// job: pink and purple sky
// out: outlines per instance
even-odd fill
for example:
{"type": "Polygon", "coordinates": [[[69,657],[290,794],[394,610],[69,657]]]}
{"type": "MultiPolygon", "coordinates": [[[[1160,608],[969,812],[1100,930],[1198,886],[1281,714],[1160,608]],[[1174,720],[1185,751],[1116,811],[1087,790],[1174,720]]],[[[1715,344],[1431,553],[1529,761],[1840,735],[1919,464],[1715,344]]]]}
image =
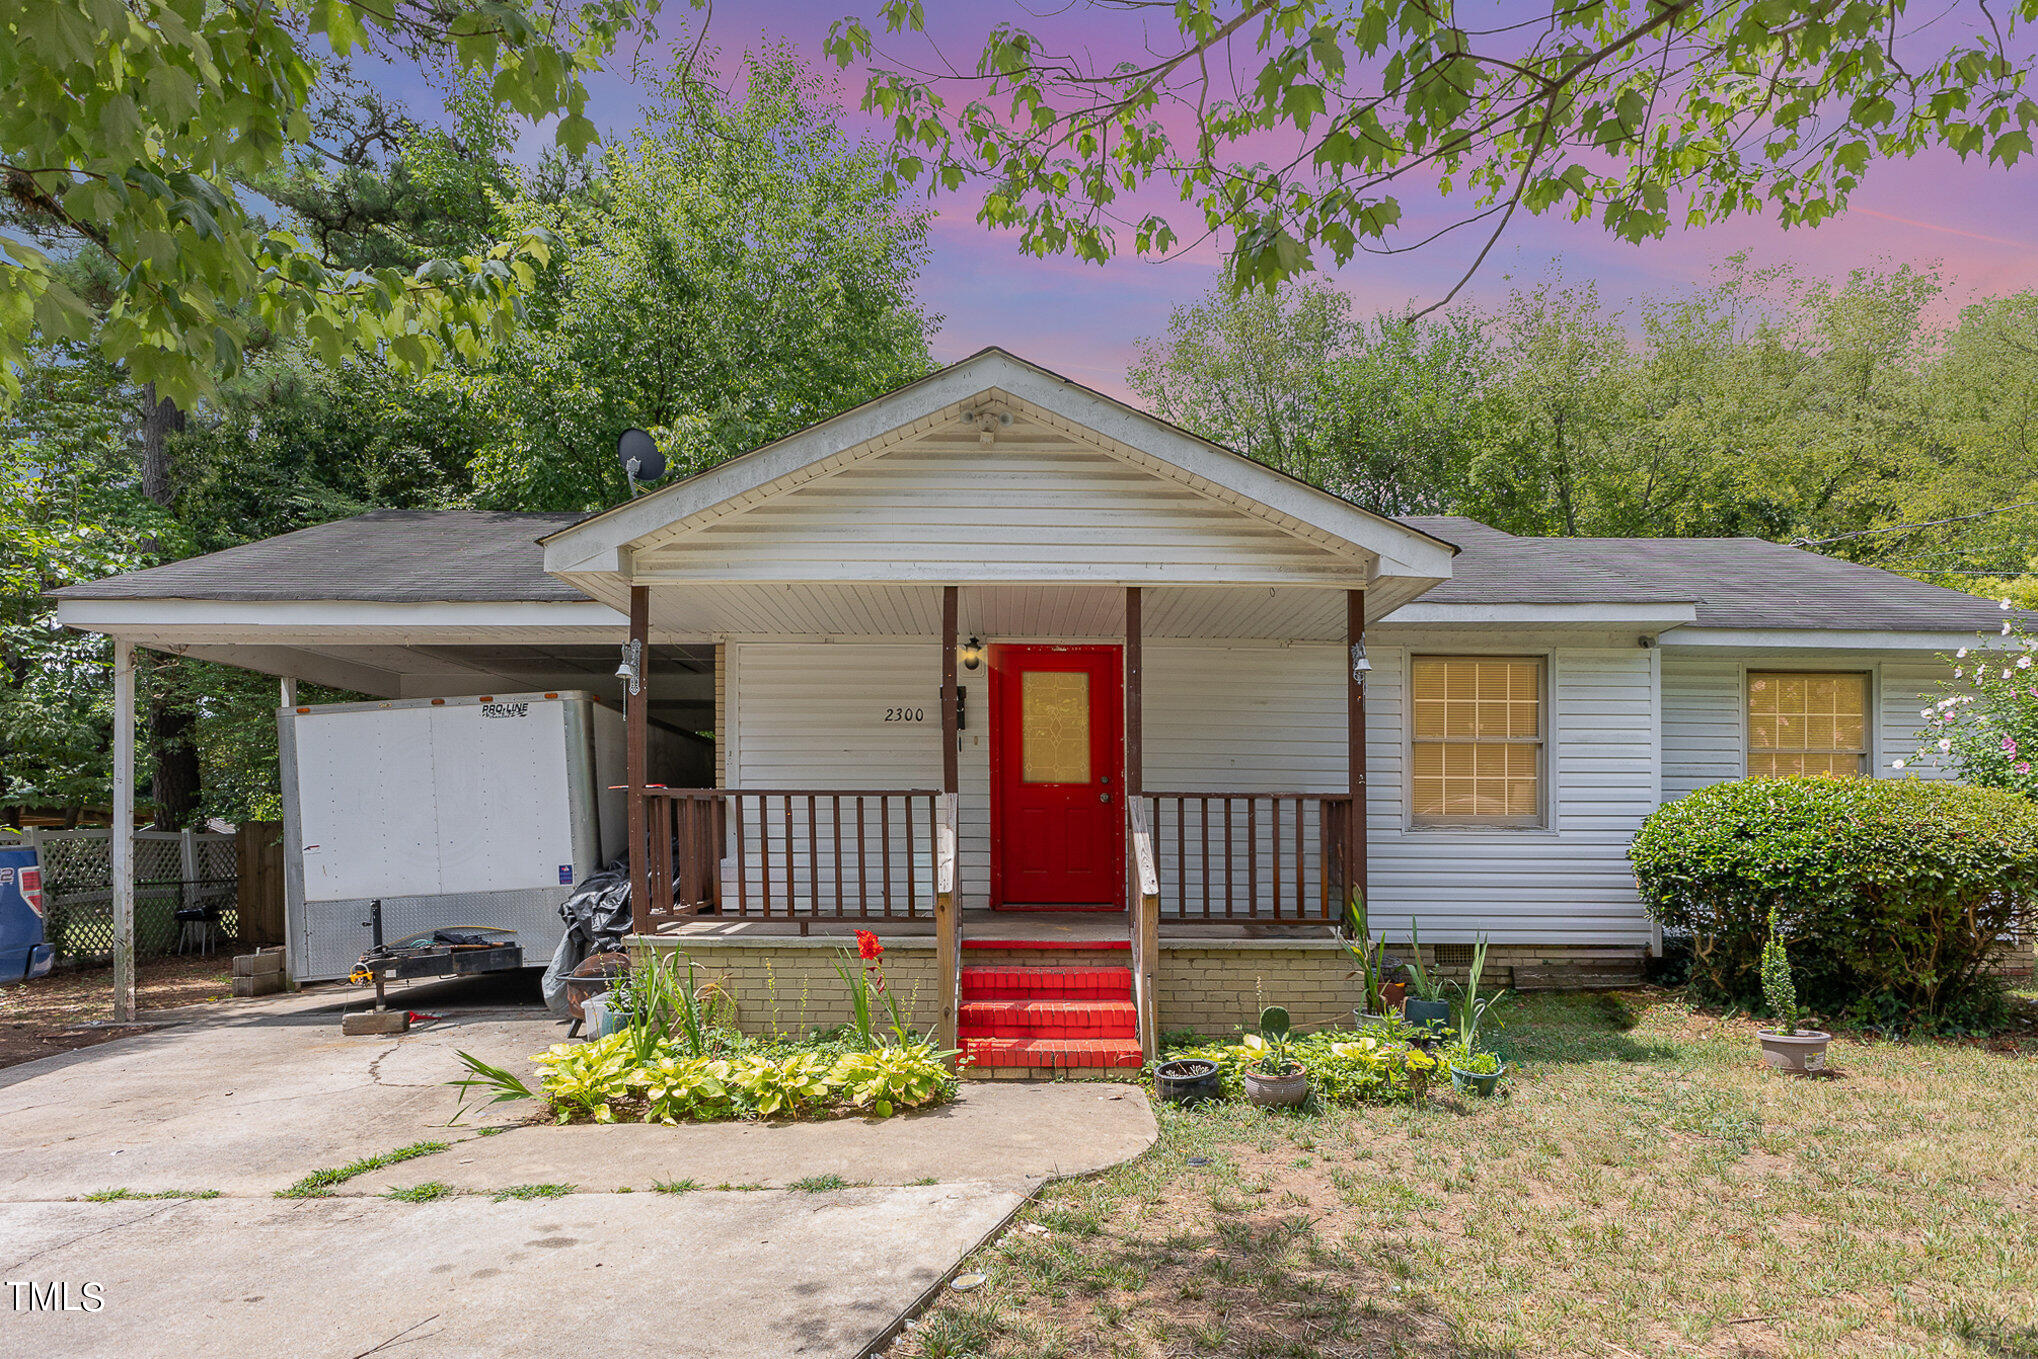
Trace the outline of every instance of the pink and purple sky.
{"type": "MultiPolygon", "coordinates": [[[[1773,221],[1751,217],[1637,246],[1621,242],[1592,223],[1517,214],[1501,242],[1460,297],[1460,305],[1491,307],[1514,283],[1556,272],[1572,283],[1596,282],[1602,299],[1614,305],[1703,283],[1729,254],[1746,251],[1755,267],[1788,264],[1809,275],[1838,278],[1853,268],[1904,263],[1937,268],[1947,286],[1942,308],[1947,317],[1977,299],[2038,287],[2038,163],[2009,171],[1972,159],[1937,155],[1871,166],[1846,215],[1817,227],[1783,230],[1773,221]]],[[[919,285],[924,304],[944,318],[933,348],[944,363],[995,343],[1091,385],[1120,395],[1136,339],[1164,332],[1170,307],[1204,294],[1216,278],[1217,251],[1208,244],[1161,262],[1124,255],[1103,266],[1019,254],[1014,235],[994,233],[974,222],[975,198],[966,190],[933,200],[932,258],[919,285]]],[[[877,6],[849,0],[750,0],[716,10],[707,38],[725,69],[765,42],[786,42],[837,83],[849,128],[878,136],[880,123],[858,112],[864,72],[838,71],[821,49],[832,21],[855,12],[870,21],[877,6]]],[[[974,0],[928,6],[930,38],[949,60],[972,69],[983,32],[995,22],[1016,22],[1091,52],[1138,51],[1138,29],[1101,23],[1075,6],[1043,20],[1039,7],[974,0]]],[[[1412,255],[1361,259],[1331,275],[1361,315],[1432,302],[1446,293],[1477,251],[1476,227],[1412,255]]],[[[592,116],[605,134],[625,134],[638,123],[647,88],[619,73],[594,84],[592,116]]],[[[667,33],[641,56],[650,81],[690,39],[677,7],[660,20],[667,33]]],[[[1431,214],[1439,225],[1463,211],[1464,199],[1406,206],[1411,223],[1431,214]]],[[[422,113],[437,100],[423,85],[399,79],[396,92],[422,113]]],[[[886,56],[920,61],[932,55],[927,45],[879,43],[886,56]]]]}

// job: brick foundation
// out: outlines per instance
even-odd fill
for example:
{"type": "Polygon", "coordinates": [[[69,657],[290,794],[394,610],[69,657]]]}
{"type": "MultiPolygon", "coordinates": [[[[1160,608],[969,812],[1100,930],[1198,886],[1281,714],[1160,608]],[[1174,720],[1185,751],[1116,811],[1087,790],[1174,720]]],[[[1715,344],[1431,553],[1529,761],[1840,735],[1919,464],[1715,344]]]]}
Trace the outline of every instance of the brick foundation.
{"type": "MultiPolygon", "coordinates": [[[[684,952],[693,960],[700,983],[715,982],[735,998],[737,1028],[750,1035],[795,1034],[852,1022],[850,993],[835,966],[859,967],[853,940],[781,937],[762,941],[687,940],[684,952]]],[[[900,998],[909,1023],[927,1032],[938,1020],[935,952],[932,939],[897,938],[885,940],[884,971],[889,991],[900,998]]],[[[873,1025],[888,1026],[891,1016],[881,1000],[873,999],[873,1025]]],[[[675,948],[677,944],[659,940],[657,948],[675,948]]]]}
{"type": "MultiPolygon", "coordinates": [[[[1317,1028],[1348,1023],[1361,998],[1352,958],[1328,940],[1201,940],[1162,944],[1158,982],[1158,1014],[1162,1032],[1190,1029],[1217,1038],[1254,1025],[1261,1009],[1271,1004],[1286,1007],[1299,1028],[1317,1028]]],[[[750,1034],[798,1033],[851,1021],[849,993],[833,965],[855,965],[853,944],[846,940],[780,936],[745,940],[688,939],[686,947],[703,982],[717,981],[736,999],[738,1028],[750,1034]]],[[[910,1024],[931,1030],[938,1015],[934,941],[924,937],[898,937],[885,940],[884,967],[891,991],[903,997],[910,1024]]],[[[1512,985],[1514,967],[1576,967],[1586,972],[1610,958],[1633,959],[1636,949],[1567,945],[1494,945],[1488,951],[1484,986],[1495,989],[1512,985]]],[[[991,950],[965,950],[965,965],[1046,962],[1079,965],[1122,962],[1125,954],[991,950]]],[[[1438,974],[1445,980],[1464,981],[1465,969],[1445,967],[1438,974]]],[[[1390,948],[1392,956],[1407,957],[1406,943],[1390,948]]],[[[1434,962],[1434,948],[1424,945],[1425,963],[1434,962]]],[[[889,1022],[881,1008],[877,1022],[889,1022]]]]}

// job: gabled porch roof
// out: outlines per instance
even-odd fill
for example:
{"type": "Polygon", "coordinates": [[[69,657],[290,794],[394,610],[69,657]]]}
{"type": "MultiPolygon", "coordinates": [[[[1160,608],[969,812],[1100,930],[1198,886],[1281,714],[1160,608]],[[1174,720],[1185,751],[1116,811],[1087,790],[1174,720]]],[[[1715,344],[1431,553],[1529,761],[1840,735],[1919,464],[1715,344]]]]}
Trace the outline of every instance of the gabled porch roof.
{"type": "Polygon", "coordinates": [[[543,537],[546,570],[620,610],[632,585],[686,586],[654,610],[653,629],[675,633],[752,631],[767,600],[800,631],[869,630],[812,626],[839,613],[845,585],[897,587],[876,630],[924,633],[940,585],[996,588],[984,608],[1020,614],[1055,608],[1054,590],[1075,613],[1129,585],[1174,592],[1176,604],[1198,615],[1234,609],[1248,587],[1306,630],[1333,591],[1365,588],[1376,619],[1450,577],[1455,546],[1434,535],[1367,511],[999,350],[991,349],[744,456],[543,537]]]}

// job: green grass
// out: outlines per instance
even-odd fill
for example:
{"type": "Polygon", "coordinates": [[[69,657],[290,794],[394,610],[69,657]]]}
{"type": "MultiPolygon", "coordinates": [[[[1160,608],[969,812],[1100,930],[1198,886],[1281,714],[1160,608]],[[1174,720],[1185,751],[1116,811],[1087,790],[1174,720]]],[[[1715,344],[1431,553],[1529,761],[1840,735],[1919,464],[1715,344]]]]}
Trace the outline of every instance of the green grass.
{"type": "Polygon", "coordinates": [[[851,1182],[836,1174],[827,1174],[807,1177],[791,1182],[787,1187],[792,1190],[811,1193],[829,1192],[853,1187],[851,1182]]]}
{"type": "Polygon", "coordinates": [[[429,1181],[417,1185],[389,1190],[382,1197],[400,1202],[415,1203],[427,1202],[457,1194],[458,1190],[450,1184],[442,1181],[429,1181]]]}
{"type": "Polygon", "coordinates": [[[211,1199],[220,1197],[222,1192],[214,1189],[200,1190],[173,1189],[157,1191],[141,1191],[125,1188],[110,1188],[81,1196],[87,1202],[110,1202],[128,1200],[211,1199]]]}
{"type": "Polygon", "coordinates": [[[497,1191],[493,1196],[493,1202],[502,1202],[510,1200],[531,1200],[563,1197],[572,1194],[576,1188],[575,1184],[545,1183],[514,1186],[497,1191]]]}
{"type": "Polygon", "coordinates": [[[362,1158],[341,1167],[315,1170],[285,1189],[276,1191],[275,1198],[302,1198],[323,1197],[341,1183],[374,1170],[446,1150],[453,1144],[440,1141],[420,1141],[392,1151],[362,1158]]]}
{"type": "Polygon", "coordinates": [[[693,1192],[700,1188],[699,1181],[690,1178],[686,1179],[655,1180],[652,1187],[655,1192],[667,1194],[681,1194],[693,1192]]]}
{"type": "Polygon", "coordinates": [[[765,1190],[769,1187],[761,1183],[732,1183],[724,1182],[714,1186],[715,1190],[725,1192],[752,1192],[765,1190]]]}
{"type": "Polygon", "coordinates": [[[1696,1012],[1673,996],[1640,992],[1614,996],[1541,996],[1510,1001],[1496,1043],[1516,1070],[1492,1101],[1440,1092],[1424,1104],[1279,1113],[1237,1104],[1159,1110],[1160,1140],[1144,1157],[1100,1175],[1049,1186],[1000,1240],[969,1261],[989,1282],[970,1294],[944,1294],[894,1353],[926,1359],[1175,1355],[1324,1359],[1334,1356],[1719,1356],[2038,1359],[2038,1138],[2032,1137],[2038,1036],[1990,1042],[1833,1043],[1834,1079],[1790,1080],[1760,1065],[1751,1021],[1696,1012]]]}

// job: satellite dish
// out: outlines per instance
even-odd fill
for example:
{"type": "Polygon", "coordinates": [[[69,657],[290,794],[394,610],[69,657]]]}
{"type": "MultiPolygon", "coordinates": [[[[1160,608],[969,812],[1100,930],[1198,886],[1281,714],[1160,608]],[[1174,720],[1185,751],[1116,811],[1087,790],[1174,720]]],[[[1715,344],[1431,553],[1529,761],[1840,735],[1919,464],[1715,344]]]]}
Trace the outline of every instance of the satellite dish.
{"type": "Polygon", "coordinates": [[[633,427],[625,431],[618,442],[618,458],[629,479],[633,482],[654,480],[664,475],[667,461],[650,434],[641,429],[633,427]]]}

